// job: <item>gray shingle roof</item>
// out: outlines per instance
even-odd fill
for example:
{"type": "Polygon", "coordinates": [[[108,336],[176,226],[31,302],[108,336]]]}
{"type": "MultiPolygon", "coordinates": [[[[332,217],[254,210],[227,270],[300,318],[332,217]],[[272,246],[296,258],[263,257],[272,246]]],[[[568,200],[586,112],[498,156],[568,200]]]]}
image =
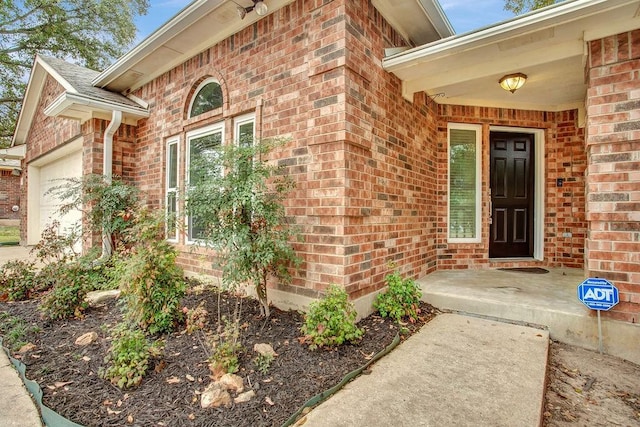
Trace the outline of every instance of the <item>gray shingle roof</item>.
{"type": "Polygon", "coordinates": [[[99,73],[99,72],[74,64],[69,63],[61,59],[40,55],[39,57],[59,74],[63,78],[81,95],[100,100],[120,104],[124,106],[138,108],[144,111],[144,108],[137,103],[121,94],[113,92],[93,86],[91,82],[99,73]]]}

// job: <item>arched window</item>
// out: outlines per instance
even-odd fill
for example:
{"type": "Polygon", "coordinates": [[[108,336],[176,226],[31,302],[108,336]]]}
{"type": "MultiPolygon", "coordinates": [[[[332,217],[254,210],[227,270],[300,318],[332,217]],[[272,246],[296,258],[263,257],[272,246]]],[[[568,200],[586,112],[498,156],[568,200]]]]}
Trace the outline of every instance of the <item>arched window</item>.
{"type": "Polygon", "coordinates": [[[222,89],[219,83],[211,79],[207,79],[200,84],[196,90],[191,102],[188,118],[191,118],[215,109],[222,107],[223,101],[222,89]]]}

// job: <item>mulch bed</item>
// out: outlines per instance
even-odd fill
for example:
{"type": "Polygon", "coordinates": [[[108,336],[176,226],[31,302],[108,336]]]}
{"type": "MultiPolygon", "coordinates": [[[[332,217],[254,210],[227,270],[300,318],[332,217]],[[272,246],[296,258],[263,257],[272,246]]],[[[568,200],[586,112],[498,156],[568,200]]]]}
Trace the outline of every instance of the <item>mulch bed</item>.
{"type": "MultiPolygon", "coordinates": [[[[211,382],[207,359],[211,352],[202,331],[189,335],[182,330],[166,336],[163,356],[154,365],[138,388],[123,391],[97,376],[110,346],[110,333],[121,318],[121,313],[115,302],[89,309],[83,319],[63,321],[47,321],[40,318],[36,300],[20,303],[0,303],[1,310],[39,327],[40,331],[29,336],[27,340],[36,345],[34,349],[18,356],[27,366],[27,376],[40,384],[44,393],[44,404],[76,423],[88,426],[156,425],[165,426],[280,426],[310,398],[338,383],[346,374],[363,365],[374,355],[391,343],[399,329],[399,324],[372,314],[358,323],[366,331],[359,344],[341,346],[335,349],[320,349],[312,351],[299,342],[303,317],[298,312],[274,310],[267,321],[258,317],[259,307],[255,300],[246,297],[242,303],[242,344],[245,351],[241,354],[239,375],[244,378],[246,390],[253,389],[257,394],[250,402],[233,405],[229,408],[201,409],[199,393],[211,382]],[[278,354],[266,375],[255,371],[253,346],[257,343],[270,343],[278,354]],[[89,331],[98,333],[99,339],[84,348],[74,344],[76,338],[89,331]]],[[[217,326],[218,301],[216,292],[207,291],[199,294],[189,292],[182,305],[193,309],[203,303],[209,314],[209,328],[217,326]]],[[[410,335],[435,316],[435,309],[423,303],[420,322],[406,325],[405,337],[410,335]]],[[[224,294],[220,307],[221,314],[229,315],[237,299],[224,294]]]]}

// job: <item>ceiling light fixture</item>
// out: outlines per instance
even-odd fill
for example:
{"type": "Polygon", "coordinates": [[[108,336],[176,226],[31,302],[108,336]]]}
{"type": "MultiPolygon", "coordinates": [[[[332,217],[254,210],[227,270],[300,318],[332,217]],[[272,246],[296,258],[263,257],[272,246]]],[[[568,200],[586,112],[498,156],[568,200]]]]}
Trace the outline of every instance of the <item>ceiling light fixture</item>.
{"type": "Polygon", "coordinates": [[[516,73],[515,74],[511,74],[503,76],[499,81],[500,86],[504,89],[512,93],[521,88],[525,84],[527,77],[524,73],[516,73]]]}
{"type": "Polygon", "coordinates": [[[237,11],[239,16],[241,20],[249,13],[254,10],[258,16],[265,16],[268,12],[268,7],[263,1],[257,0],[253,0],[254,4],[248,7],[244,7],[237,4],[237,11]]]}

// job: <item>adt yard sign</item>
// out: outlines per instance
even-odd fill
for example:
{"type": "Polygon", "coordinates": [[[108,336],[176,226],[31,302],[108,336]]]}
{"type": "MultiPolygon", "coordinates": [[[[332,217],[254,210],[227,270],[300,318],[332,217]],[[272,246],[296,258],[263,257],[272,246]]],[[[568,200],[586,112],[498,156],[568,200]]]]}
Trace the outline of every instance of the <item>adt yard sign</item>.
{"type": "Polygon", "coordinates": [[[577,291],[578,295],[578,299],[591,309],[601,311],[608,311],[619,302],[619,295],[618,290],[612,283],[605,279],[597,278],[588,278],[579,285],[577,291]]]}

